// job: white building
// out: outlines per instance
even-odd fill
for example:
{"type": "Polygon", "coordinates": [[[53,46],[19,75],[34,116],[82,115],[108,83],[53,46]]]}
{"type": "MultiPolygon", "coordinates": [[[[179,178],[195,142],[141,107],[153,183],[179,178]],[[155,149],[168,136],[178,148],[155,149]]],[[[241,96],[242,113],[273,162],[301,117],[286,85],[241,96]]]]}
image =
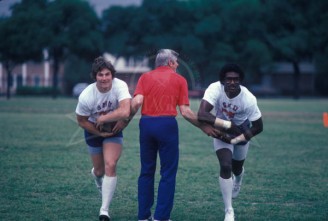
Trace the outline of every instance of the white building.
{"type": "MultiPolygon", "coordinates": [[[[52,61],[47,59],[48,55],[47,51],[44,51],[44,61],[40,63],[31,62],[27,62],[21,65],[16,66],[12,71],[12,76],[11,93],[15,94],[18,87],[52,87],[53,79],[53,74],[52,61]]],[[[142,73],[149,71],[148,58],[138,59],[131,58],[127,60],[121,57],[117,58],[108,53],[104,53],[104,57],[111,61],[115,68],[117,72],[117,77],[123,80],[128,84],[130,91],[134,91],[137,82],[142,73]]],[[[8,77],[7,72],[2,64],[0,62],[0,94],[5,94],[7,90],[7,79],[8,77]]],[[[61,91],[64,85],[63,79],[64,73],[64,67],[62,64],[59,69],[58,78],[58,87],[61,91]]]]}

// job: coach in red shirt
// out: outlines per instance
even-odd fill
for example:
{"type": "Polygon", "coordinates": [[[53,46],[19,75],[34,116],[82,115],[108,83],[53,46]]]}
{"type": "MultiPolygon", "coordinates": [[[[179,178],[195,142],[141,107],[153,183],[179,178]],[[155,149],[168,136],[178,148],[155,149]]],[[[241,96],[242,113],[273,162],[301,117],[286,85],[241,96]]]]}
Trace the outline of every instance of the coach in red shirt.
{"type": "Polygon", "coordinates": [[[170,220],[170,214],[173,207],[174,196],[179,157],[179,142],[178,125],[176,120],[177,112],[176,107],[178,106],[181,114],[187,121],[200,128],[208,135],[213,135],[214,131],[213,127],[198,122],[197,115],[189,108],[188,89],[187,82],[184,77],[176,73],[178,65],[178,53],[169,49],[161,49],[158,53],[156,57],[154,70],[143,74],[140,78],[137,85],[132,102],[132,115],[134,115],[142,105],[141,115],[142,114],[139,125],[140,129],[140,150],[141,170],[138,182],[138,220],[151,220],[151,211],[154,201],[154,176],[156,168],[157,153],[159,153],[161,169],[161,177],[158,188],[157,204],[155,209],[154,220],[170,220]]]}

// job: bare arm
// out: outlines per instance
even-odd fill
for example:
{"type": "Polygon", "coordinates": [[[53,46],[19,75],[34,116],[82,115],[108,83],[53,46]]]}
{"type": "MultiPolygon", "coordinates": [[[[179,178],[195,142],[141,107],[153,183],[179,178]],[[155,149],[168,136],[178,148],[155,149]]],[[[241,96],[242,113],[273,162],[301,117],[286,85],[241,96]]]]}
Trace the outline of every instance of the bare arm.
{"type": "Polygon", "coordinates": [[[98,136],[107,137],[114,135],[112,134],[114,133],[102,132],[96,128],[95,124],[94,124],[87,119],[90,117],[86,116],[77,115],[77,119],[79,126],[88,131],[88,132],[98,136]]]}
{"type": "Polygon", "coordinates": [[[189,122],[195,126],[198,127],[200,126],[200,122],[198,121],[197,116],[190,108],[189,106],[185,105],[181,105],[180,107],[179,105],[180,112],[183,117],[189,122]]]}
{"type": "Polygon", "coordinates": [[[214,107],[210,103],[203,99],[202,100],[199,109],[198,114],[198,118],[200,122],[208,123],[209,124],[219,128],[226,129],[224,130],[228,129],[233,132],[238,133],[242,132],[240,130],[233,122],[226,120],[221,119],[214,116],[211,112],[214,107]]]}
{"type": "Polygon", "coordinates": [[[212,111],[213,107],[210,103],[205,100],[202,99],[201,102],[198,112],[198,117],[199,121],[206,123],[207,123],[214,126],[215,121],[216,117],[210,113],[212,111]]]}
{"type": "Polygon", "coordinates": [[[195,126],[199,128],[206,134],[209,136],[216,136],[215,128],[212,126],[206,123],[199,122],[198,119],[197,115],[191,110],[189,106],[185,105],[184,105],[179,106],[179,107],[181,115],[189,122],[195,126]]]}
{"type": "Polygon", "coordinates": [[[131,108],[130,119],[134,117],[133,116],[137,113],[139,109],[142,105],[143,104],[144,96],[140,94],[136,95],[132,100],[131,104],[131,108]]]}
{"type": "Polygon", "coordinates": [[[144,96],[139,94],[140,95],[136,95],[131,101],[130,106],[130,112],[129,116],[124,119],[119,121],[114,128],[116,130],[114,131],[122,130],[126,127],[142,105],[143,104],[143,100],[144,96]]]}
{"type": "Polygon", "coordinates": [[[246,128],[243,133],[236,137],[232,139],[231,139],[230,143],[232,144],[236,144],[240,142],[247,141],[251,140],[250,139],[263,131],[263,123],[262,118],[257,119],[259,120],[253,121],[252,120],[252,124],[251,128],[248,129],[246,128]]]}
{"type": "Polygon", "coordinates": [[[263,122],[261,116],[258,120],[250,122],[252,123],[252,127],[250,128],[251,129],[245,130],[244,135],[247,140],[251,140],[250,139],[263,131],[263,122]]]}
{"type": "Polygon", "coordinates": [[[224,129],[228,129],[232,127],[232,125],[230,121],[224,120],[216,117],[209,112],[213,109],[213,105],[212,105],[208,102],[206,100],[202,99],[199,110],[198,115],[198,117],[200,121],[208,123],[214,126],[219,127],[224,129]]]}
{"type": "Polygon", "coordinates": [[[127,99],[125,99],[119,102],[119,107],[113,111],[104,115],[99,116],[97,120],[97,126],[101,125],[107,122],[112,122],[128,118],[130,114],[130,109],[131,99],[129,98],[127,99]]]}

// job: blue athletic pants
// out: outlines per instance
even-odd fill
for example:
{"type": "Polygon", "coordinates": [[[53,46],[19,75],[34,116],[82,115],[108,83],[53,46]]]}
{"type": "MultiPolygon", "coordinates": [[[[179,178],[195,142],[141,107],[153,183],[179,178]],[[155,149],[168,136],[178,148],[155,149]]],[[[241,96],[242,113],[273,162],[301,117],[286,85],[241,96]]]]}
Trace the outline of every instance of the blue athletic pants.
{"type": "Polygon", "coordinates": [[[151,209],[154,203],[154,178],[156,167],[157,153],[159,153],[160,163],[160,174],[161,176],[158,188],[157,203],[154,214],[154,218],[158,220],[168,220],[173,207],[176,179],[179,157],[179,136],[178,125],[175,117],[153,117],[143,116],[140,120],[139,126],[140,130],[140,152],[141,170],[138,182],[138,219],[140,220],[147,219],[151,214],[151,209]]]}

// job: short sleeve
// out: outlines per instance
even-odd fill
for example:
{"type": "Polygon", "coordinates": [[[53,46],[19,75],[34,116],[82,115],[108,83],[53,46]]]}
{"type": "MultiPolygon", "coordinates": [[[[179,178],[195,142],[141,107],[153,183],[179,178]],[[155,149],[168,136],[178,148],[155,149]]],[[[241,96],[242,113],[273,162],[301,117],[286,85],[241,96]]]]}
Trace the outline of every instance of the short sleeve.
{"type": "Polygon", "coordinates": [[[76,114],[77,114],[81,116],[89,116],[91,115],[91,111],[84,96],[81,96],[83,94],[81,94],[78,101],[78,103],[76,109],[76,114]]]}
{"type": "Polygon", "coordinates": [[[220,95],[220,91],[221,84],[219,83],[212,83],[206,90],[204,94],[203,99],[205,100],[212,105],[215,106],[217,99],[220,95]]]}
{"type": "Polygon", "coordinates": [[[145,79],[145,74],[144,74],[139,78],[134,94],[134,96],[139,95],[137,94],[144,95],[144,91],[143,82],[145,79]]]}
{"type": "Polygon", "coordinates": [[[178,102],[179,107],[181,105],[189,105],[188,88],[187,82],[184,78],[180,78],[181,80],[181,87],[180,94],[178,102]]]}
{"type": "Polygon", "coordinates": [[[252,98],[250,102],[249,102],[251,105],[247,107],[247,112],[248,118],[250,121],[254,121],[259,119],[262,115],[260,110],[257,104],[257,101],[255,97],[253,95],[252,98]]]}
{"type": "Polygon", "coordinates": [[[258,120],[261,116],[261,113],[257,105],[253,105],[253,106],[249,108],[248,112],[249,116],[248,118],[250,121],[254,121],[258,120]]]}
{"type": "Polygon", "coordinates": [[[131,98],[127,84],[123,81],[121,81],[121,84],[120,82],[117,92],[118,90],[118,100],[119,102],[125,99],[131,98]]]}

